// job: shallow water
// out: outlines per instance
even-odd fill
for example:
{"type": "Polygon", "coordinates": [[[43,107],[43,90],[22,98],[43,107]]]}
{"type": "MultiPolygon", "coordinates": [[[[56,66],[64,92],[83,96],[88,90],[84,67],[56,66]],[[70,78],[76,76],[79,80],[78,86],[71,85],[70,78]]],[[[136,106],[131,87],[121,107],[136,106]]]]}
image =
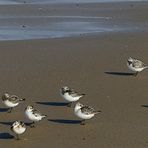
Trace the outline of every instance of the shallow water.
{"type": "Polygon", "coordinates": [[[15,40],[30,39],[51,38],[69,37],[73,36],[77,36],[93,34],[98,34],[110,32],[117,32],[136,31],[140,31],[141,28],[144,29],[144,26],[140,27],[139,24],[134,24],[134,26],[128,22],[126,25],[126,23],[118,24],[117,21],[115,25],[115,22],[114,24],[112,18],[107,17],[103,17],[77,16],[56,16],[38,17],[40,16],[32,17],[27,17],[23,16],[15,17],[10,16],[12,17],[0,17],[0,40],[15,40]]]}
{"type": "MultiPolygon", "coordinates": [[[[60,16],[60,12],[56,13],[59,15],[48,15],[49,13],[46,15],[39,12],[43,12],[45,7],[44,7],[36,5],[31,10],[31,13],[27,14],[28,6],[30,5],[23,5],[24,10],[20,13],[19,13],[22,7],[20,9],[20,5],[16,5],[16,6],[19,11],[7,11],[6,10],[2,13],[0,13],[0,40],[17,40],[30,39],[53,38],[69,37],[76,36],[92,35],[96,35],[104,33],[119,32],[127,32],[132,31],[130,32],[143,31],[147,31],[148,26],[148,22],[139,22],[133,21],[127,17],[128,18],[121,18],[116,17],[116,18],[109,16],[96,16],[92,14],[87,13],[89,14],[82,15],[81,13],[78,15],[71,14],[67,15],[67,11],[63,13],[60,16]],[[35,8],[37,14],[33,13],[35,8]]],[[[21,0],[17,0],[11,1],[5,0],[7,1],[0,1],[1,5],[3,3],[11,4],[9,3],[13,2],[13,4],[24,2],[21,0]]],[[[36,3],[42,1],[36,0],[28,1],[36,3]]],[[[41,2],[51,2],[54,0],[44,0],[41,2]]],[[[60,0],[56,0],[55,2],[59,2],[60,0]]],[[[63,3],[65,0],[61,0],[63,3]]],[[[101,0],[95,0],[96,1],[94,2],[99,1],[101,0]]]]}
{"type": "Polygon", "coordinates": [[[50,29],[46,28],[42,28],[38,27],[34,28],[35,27],[26,27],[25,29],[20,27],[1,27],[0,30],[0,40],[13,40],[28,39],[32,39],[49,38],[56,38],[63,37],[78,36],[87,34],[95,34],[103,32],[119,31],[121,29],[116,28],[116,29],[104,27],[100,27],[94,24],[93,26],[90,22],[62,22],[60,23],[55,23],[50,26],[50,29]],[[65,29],[65,26],[69,26],[67,27],[65,29]]]}
{"type": "Polygon", "coordinates": [[[15,4],[30,3],[35,4],[39,3],[37,4],[41,3],[45,3],[43,4],[48,3],[94,3],[98,2],[96,3],[101,2],[114,2],[127,1],[125,2],[130,1],[148,1],[146,0],[0,0],[0,4],[15,4]]]}

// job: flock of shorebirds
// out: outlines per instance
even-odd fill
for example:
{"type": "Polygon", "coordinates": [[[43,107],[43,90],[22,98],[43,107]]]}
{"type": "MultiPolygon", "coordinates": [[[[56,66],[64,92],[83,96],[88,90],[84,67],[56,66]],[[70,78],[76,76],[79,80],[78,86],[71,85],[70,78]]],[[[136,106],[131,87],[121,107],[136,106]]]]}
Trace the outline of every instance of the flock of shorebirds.
{"type": "MultiPolygon", "coordinates": [[[[72,89],[66,86],[65,86],[61,88],[60,93],[63,98],[68,102],[68,107],[71,107],[72,103],[76,102],[74,106],[74,114],[81,119],[81,125],[85,125],[85,120],[91,119],[93,117],[97,114],[102,112],[99,110],[96,111],[96,110],[90,106],[84,105],[78,102],[79,99],[85,95],[86,94],[80,94],[75,91],[72,89]]],[[[45,115],[40,112],[41,111],[36,110],[33,106],[30,105],[25,108],[25,114],[28,119],[32,121],[30,125],[30,127],[35,127],[35,123],[39,121],[40,121],[48,115],[45,115]]],[[[23,99],[15,95],[11,95],[7,93],[5,93],[2,97],[2,101],[5,105],[5,106],[9,108],[8,112],[11,113],[12,109],[18,105],[19,105],[20,102],[25,101],[25,99],[23,99]]],[[[148,68],[142,61],[135,59],[131,58],[128,58],[127,63],[128,68],[134,72],[133,75],[136,76],[137,76],[138,73],[147,68],[148,68]]],[[[21,121],[16,121],[11,125],[11,129],[16,135],[16,139],[18,140],[20,139],[19,135],[23,134],[25,132],[27,128],[25,124],[21,121]]]]}

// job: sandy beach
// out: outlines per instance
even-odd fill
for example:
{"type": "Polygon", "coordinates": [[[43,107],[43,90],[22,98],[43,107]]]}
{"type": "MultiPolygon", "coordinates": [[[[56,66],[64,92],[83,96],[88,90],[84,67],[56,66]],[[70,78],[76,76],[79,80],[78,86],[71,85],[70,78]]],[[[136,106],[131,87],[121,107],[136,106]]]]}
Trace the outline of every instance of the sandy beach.
{"type": "MultiPolygon", "coordinates": [[[[34,27],[36,31],[41,27],[45,27],[45,33],[49,28],[48,23],[61,22],[53,16],[82,16],[87,16],[87,22],[92,20],[88,17],[103,17],[102,24],[106,28],[111,28],[111,31],[105,30],[99,33],[96,27],[97,32],[90,33],[80,29],[77,33],[72,36],[71,32],[61,37],[50,36],[46,35],[46,37],[39,33],[42,36],[36,38],[34,33],[31,38],[29,33],[25,36],[17,34],[14,39],[8,35],[1,39],[0,44],[0,57],[1,61],[0,68],[0,94],[7,92],[26,98],[26,101],[15,108],[10,114],[6,112],[5,106],[1,103],[0,106],[0,143],[2,147],[27,148],[25,147],[34,148],[46,147],[55,148],[59,147],[64,148],[121,148],[146,148],[148,145],[148,128],[147,124],[148,120],[148,101],[147,97],[148,77],[148,71],[146,70],[140,73],[137,77],[133,77],[127,67],[126,61],[129,56],[137,58],[148,64],[148,31],[147,27],[148,25],[147,12],[148,2],[128,2],[124,3],[77,4],[57,5],[31,5],[27,4],[23,5],[0,5],[0,14],[4,16],[1,18],[0,29],[2,30],[3,26],[8,26],[16,29],[20,28],[24,25],[23,31],[29,32],[34,27]],[[87,95],[81,99],[81,103],[90,105],[97,109],[102,110],[102,113],[87,122],[85,126],[79,125],[80,119],[75,116],[73,112],[73,108],[69,108],[65,106],[64,102],[59,93],[59,89],[66,85],[81,93],[85,93],[87,95]],[[24,109],[28,105],[33,105],[43,113],[49,116],[45,119],[38,123],[36,128],[31,128],[28,126],[27,131],[21,136],[22,140],[18,141],[13,138],[14,134],[10,131],[10,126],[14,120],[21,120],[26,123],[31,122],[25,118],[24,109]],[[34,16],[41,16],[35,21],[27,17],[30,13],[34,16]],[[52,16],[48,20],[42,16],[52,16]],[[37,11],[40,6],[43,12],[37,11]],[[9,19],[11,13],[13,17],[13,20],[9,19]],[[16,41],[17,37],[22,39],[16,41]],[[23,21],[22,16],[25,16],[23,21]]],[[[60,18],[62,22],[67,22],[66,18],[60,18]]],[[[78,21],[85,22],[86,20],[75,18],[78,21]]],[[[100,23],[96,19],[97,24],[100,23]]]]}

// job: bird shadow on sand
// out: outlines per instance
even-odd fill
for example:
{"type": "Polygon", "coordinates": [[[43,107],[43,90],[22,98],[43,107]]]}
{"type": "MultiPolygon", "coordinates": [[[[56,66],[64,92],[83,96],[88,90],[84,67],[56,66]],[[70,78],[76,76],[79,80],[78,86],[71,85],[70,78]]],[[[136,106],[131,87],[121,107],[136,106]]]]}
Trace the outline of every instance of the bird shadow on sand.
{"type": "Polygon", "coordinates": [[[48,121],[62,124],[80,124],[81,122],[81,120],[75,120],[61,119],[48,119],[48,121]]]}
{"type": "Polygon", "coordinates": [[[107,71],[109,72],[103,72],[106,74],[120,76],[134,76],[134,73],[124,72],[111,72],[107,71]]]}
{"type": "MultiPolygon", "coordinates": [[[[14,123],[14,121],[12,122],[1,122],[0,120],[0,124],[10,126],[14,123]]],[[[29,126],[33,123],[28,122],[24,122],[26,126],[29,126]]]]}
{"type": "Polygon", "coordinates": [[[0,112],[8,112],[9,108],[0,108],[0,112]]]}
{"type": "Polygon", "coordinates": [[[14,136],[8,133],[0,133],[0,139],[7,139],[5,140],[9,139],[13,139],[14,137],[14,136]]]}
{"type": "Polygon", "coordinates": [[[148,108],[148,105],[141,105],[141,107],[148,108]]]}
{"type": "Polygon", "coordinates": [[[5,125],[11,126],[13,123],[14,122],[1,122],[0,120],[0,124],[5,125]]]}
{"type": "Polygon", "coordinates": [[[35,102],[38,104],[52,106],[67,106],[68,104],[69,103],[61,102],[35,102]]]}

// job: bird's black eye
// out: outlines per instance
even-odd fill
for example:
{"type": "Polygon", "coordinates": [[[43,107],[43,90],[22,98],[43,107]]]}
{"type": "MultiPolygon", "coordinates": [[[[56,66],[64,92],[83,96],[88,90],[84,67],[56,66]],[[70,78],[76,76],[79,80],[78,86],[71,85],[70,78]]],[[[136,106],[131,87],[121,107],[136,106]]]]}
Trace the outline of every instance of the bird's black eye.
{"type": "Polygon", "coordinates": [[[129,65],[133,63],[130,61],[128,61],[129,65]]]}

